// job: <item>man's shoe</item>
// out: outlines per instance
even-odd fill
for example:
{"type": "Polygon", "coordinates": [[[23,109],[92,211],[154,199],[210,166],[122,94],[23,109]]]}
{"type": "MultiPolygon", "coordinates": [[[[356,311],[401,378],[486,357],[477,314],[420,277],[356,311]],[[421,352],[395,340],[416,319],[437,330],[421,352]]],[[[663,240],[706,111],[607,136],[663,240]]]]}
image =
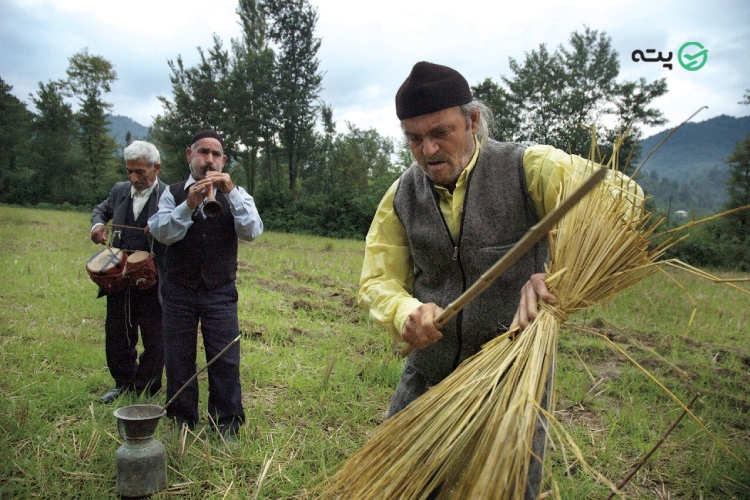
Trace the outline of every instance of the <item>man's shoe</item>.
{"type": "Polygon", "coordinates": [[[114,401],[125,392],[125,387],[115,387],[104,394],[100,397],[100,401],[106,404],[110,403],[114,401]]]}

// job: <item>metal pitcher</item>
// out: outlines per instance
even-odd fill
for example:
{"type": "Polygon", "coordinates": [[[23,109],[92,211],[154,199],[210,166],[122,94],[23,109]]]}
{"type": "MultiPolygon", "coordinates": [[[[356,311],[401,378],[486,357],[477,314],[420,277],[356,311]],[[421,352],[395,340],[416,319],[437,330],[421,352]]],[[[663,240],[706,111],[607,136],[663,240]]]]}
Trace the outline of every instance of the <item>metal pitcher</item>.
{"type": "Polygon", "coordinates": [[[116,452],[116,465],[117,475],[115,491],[123,497],[143,497],[159,491],[166,488],[166,455],[164,445],[153,437],[160,418],[165,415],[166,411],[163,407],[149,404],[139,404],[120,408],[114,411],[114,415],[117,419],[118,429],[120,435],[124,441],[116,452]]]}

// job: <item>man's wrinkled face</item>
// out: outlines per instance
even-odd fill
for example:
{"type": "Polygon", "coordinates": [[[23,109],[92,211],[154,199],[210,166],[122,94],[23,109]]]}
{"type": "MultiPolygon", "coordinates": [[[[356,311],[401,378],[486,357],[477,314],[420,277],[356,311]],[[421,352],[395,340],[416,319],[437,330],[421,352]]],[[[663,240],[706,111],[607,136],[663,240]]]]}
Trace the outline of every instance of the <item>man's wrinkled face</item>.
{"type": "Polygon", "coordinates": [[[192,175],[195,180],[201,180],[205,178],[207,171],[212,171],[221,172],[226,162],[227,158],[223,153],[223,149],[220,142],[216,138],[207,137],[199,140],[190,147],[186,149],[186,156],[192,175]]]}
{"type": "Polygon", "coordinates": [[[453,107],[432,113],[402,120],[401,125],[413,156],[422,169],[435,184],[449,186],[455,183],[461,173],[468,165],[474,153],[475,145],[474,137],[478,128],[479,112],[472,113],[467,119],[459,107],[453,107]]]}
{"type": "Polygon", "coordinates": [[[155,182],[160,169],[160,164],[156,163],[153,167],[148,165],[147,160],[142,158],[136,160],[126,161],[126,168],[131,185],[138,191],[142,191],[149,188],[155,182]]]}

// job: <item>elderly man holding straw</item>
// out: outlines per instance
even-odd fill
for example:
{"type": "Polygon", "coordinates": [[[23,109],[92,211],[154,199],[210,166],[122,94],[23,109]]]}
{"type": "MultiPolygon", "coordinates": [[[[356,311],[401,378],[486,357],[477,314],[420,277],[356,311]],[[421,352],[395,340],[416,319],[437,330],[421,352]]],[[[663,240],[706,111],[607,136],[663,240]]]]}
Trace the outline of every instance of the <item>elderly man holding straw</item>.
{"type": "MultiPolygon", "coordinates": [[[[586,161],[549,146],[528,146],[494,141],[488,137],[491,114],[486,106],[474,99],[466,79],[454,69],[427,62],[417,63],[396,94],[396,112],[415,161],[389,189],[381,201],[366,238],[366,250],[360,281],[359,303],[400,342],[405,342],[414,350],[407,356],[402,375],[387,414],[390,418],[454,371],[460,363],[478,352],[484,343],[516,326],[524,327],[536,316],[538,299],[554,304],[556,299],[547,289],[543,272],[548,253],[546,241],[537,244],[440,329],[434,324],[443,307],[455,300],[536,224],[546,213],[554,209],[563,178],[585,169],[586,161]]],[[[537,498],[542,475],[541,462],[534,457],[529,469],[526,498],[537,498]]],[[[540,458],[544,452],[546,435],[540,422],[532,451],[540,458]]]]}

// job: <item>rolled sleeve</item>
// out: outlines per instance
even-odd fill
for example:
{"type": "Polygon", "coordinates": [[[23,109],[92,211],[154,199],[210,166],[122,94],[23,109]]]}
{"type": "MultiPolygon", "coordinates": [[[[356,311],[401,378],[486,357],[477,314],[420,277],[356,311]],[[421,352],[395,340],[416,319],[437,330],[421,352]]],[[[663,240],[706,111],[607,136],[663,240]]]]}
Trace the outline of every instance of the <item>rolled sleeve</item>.
{"type": "Polygon", "coordinates": [[[401,329],[409,314],[421,305],[420,301],[412,296],[414,276],[411,254],[405,228],[393,209],[393,198],[398,184],[397,180],[387,192],[381,201],[372,222],[366,238],[365,256],[360,280],[359,305],[369,310],[370,317],[385,328],[396,341],[401,341],[401,329]]]}

